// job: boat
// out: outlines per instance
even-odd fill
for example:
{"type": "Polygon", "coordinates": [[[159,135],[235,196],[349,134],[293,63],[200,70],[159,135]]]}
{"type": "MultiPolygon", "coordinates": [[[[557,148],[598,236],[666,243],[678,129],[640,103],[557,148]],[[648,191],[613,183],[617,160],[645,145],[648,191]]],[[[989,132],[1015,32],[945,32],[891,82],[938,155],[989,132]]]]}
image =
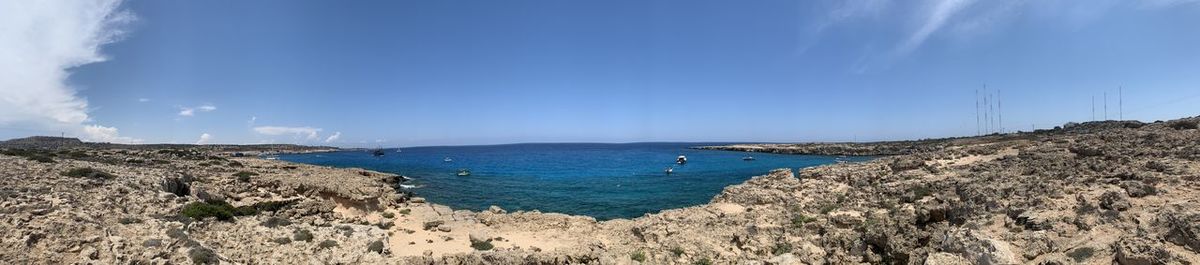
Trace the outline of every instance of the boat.
{"type": "Polygon", "coordinates": [[[682,165],[686,163],[687,162],[687,158],[683,155],[679,155],[677,158],[676,163],[682,165]]]}
{"type": "Polygon", "coordinates": [[[669,167],[665,169],[665,173],[668,174],[672,174],[673,172],[673,167],[669,167]]]}
{"type": "Polygon", "coordinates": [[[453,162],[453,159],[452,159],[448,157],[447,157],[443,159],[443,162],[453,162]]]}
{"type": "Polygon", "coordinates": [[[460,169],[457,174],[457,176],[470,176],[471,174],[471,173],[469,169],[460,169]]]}
{"type": "Polygon", "coordinates": [[[745,156],[747,157],[743,157],[742,160],[747,161],[757,160],[754,157],[750,156],[745,156]]]}
{"type": "Polygon", "coordinates": [[[372,151],[372,155],[377,157],[386,155],[382,149],[376,149],[372,151]]]}

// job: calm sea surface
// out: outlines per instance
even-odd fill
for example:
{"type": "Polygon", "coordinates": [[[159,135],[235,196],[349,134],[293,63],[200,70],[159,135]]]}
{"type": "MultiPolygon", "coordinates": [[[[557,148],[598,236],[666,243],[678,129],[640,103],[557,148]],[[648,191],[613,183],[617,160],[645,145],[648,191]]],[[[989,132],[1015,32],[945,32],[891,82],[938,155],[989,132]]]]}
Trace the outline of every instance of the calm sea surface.
{"type": "MultiPolygon", "coordinates": [[[[293,162],[338,167],[357,167],[403,175],[414,179],[403,184],[417,196],[458,209],[484,210],[491,205],[497,205],[507,210],[535,210],[592,216],[602,220],[617,218],[632,218],[666,209],[685,207],[706,203],[726,186],[739,183],[777,168],[799,168],[835,163],[836,156],[784,155],[687,149],[688,147],[708,144],[686,143],[632,143],[628,144],[522,144],[479,146],[423,147],[385,149],[386,155],[377,158],[366,151],[348,151],[328,153],[282,155],[280,159],[293,162]],[[687,156],[689,162],[684,165],[673,164],[680,154],[687,156]],[[471,176],[459,176],[455,174],[461,169],[470,169],[471,176]],[[672,175],[664,172],[666,167],[675,167],[672,175]],[[753,156],[756,160],[744,161],[745,156],[753,156]]],[[[849,157],[844,160],[863,161],[870,157],[849,157]]]]}

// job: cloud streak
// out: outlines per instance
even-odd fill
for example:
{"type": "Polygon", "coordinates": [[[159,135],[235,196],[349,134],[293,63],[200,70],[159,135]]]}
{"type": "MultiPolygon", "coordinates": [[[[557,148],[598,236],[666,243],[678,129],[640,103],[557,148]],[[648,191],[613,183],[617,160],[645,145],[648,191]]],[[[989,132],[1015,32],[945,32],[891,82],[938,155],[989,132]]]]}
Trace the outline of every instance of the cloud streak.
{"type": "Polygon", "coordinates": [[[91,141],[133,141],[137,139],[119,136],[116,128],[92,124],[87,100],[77,95],[77,90],[65,82],[70,75],[69,68],[107,60],[100,52],[102,46],[120,40],[125,34],[123,27],[135,20],[134,14],[119,9],[121,0],[76,1],[66,0],[47,0],[43,1],[0,1],[0,41],[0,125],[17,126],[47,130],[69,131],[78,134],[91,141]]]}
{"type": "Polygon", "coordinates": [[[339,132],[335,132],[335,133],[327,138],[324,142],[327,143],[331,143],[335,141],[339,140],[341,133],[339,132]]]}
{"type": "Polygon", "coordinates": [[[294,127],[272,126],[260,126],[253,128],[253,131],[259,134],[271,136],[290,135],[297,137],[302,137],[308,140],[318,139],[321,128],[305,127],[294,127]]]}
{"type": "Polygon", "coordinates": [[[201,106],[193,107],[180,107],[180,111],[177,115],[184,116],[195,116],[196,111],[205,112],[209,112],[214,111],[218,108],[210,104],[206,104],[201,106]]]}

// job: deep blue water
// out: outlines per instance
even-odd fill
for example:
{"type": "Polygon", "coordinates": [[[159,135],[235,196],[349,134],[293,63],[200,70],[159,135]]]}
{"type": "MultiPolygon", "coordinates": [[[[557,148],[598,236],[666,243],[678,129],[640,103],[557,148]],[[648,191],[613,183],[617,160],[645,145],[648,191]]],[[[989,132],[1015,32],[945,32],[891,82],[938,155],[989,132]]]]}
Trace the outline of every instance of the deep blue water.
{"type": "MultiPolygon", "coordinates": [[[[479,146],[419,147],[386,150],[386,156],[374,157],[367,151],[347,151],[327,153],[282,155],[280,159],[293,162],[338,167],[357,167],[407,176],[413,179],[404,185],[413,185],[410,191],[433,202],[459,209],[483,210],[494,204],[510,211],[536,209],[541,211],[593,216],[598,219],[630,218],[667,209],[691,206],[706,203],[726,186],[739,183],[777,168],[799,168],[834,163],[836,158],[830,156],[786,155],[686,149],[691,146],[708,144],[686,143],[632,143],[628,144],[522,144],[479,146]],[[686,155],[689,162],[681,166],[673,163],[680,154],[686,155]],[[471,169],[471,176],[457,176],[458,169],[471,169]],[[674,166],[673,174],[665,174],[665,168],[674,166]],[[744,156],[753,156],[757,160],[743,161],[744,156]],[[454,162],[443,162],[446,157],[452,158],[454,162]]],[[[858,161],[871,159],[867,157],[851,157],[843,159],[858,161]]]]}

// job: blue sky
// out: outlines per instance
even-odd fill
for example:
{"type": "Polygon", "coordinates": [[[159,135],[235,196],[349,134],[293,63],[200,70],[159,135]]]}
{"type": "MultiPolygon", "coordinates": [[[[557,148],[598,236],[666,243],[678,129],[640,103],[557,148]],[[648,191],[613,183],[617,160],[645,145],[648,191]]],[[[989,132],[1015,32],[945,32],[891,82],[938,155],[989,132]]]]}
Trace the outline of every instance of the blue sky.
{"type": "Polygon", "coordinates": [[[1200,0],[1114,1],[972,1],[968,0],[740,1],[104,1],[5,3],[8,28],[0,29],[0,44],[11,52],[0,54],[9,82],[0,82],[8,107],[0,107],[0,138],[64,133],[92,140],[121,142],[292,143],[349,146],[397,146],[531,142],[744,141],[791,142],[908,139],[976,134],[975,92],[984,85],[1001,94],[1005,131],[1024,130],[1092,119],[1091,98],[1109,94],[1109,118],[1118,119],[1118,86],[1123,86],[1123,118],[1149,121],[1197,115],[1200,109],[1200,0]]]}

